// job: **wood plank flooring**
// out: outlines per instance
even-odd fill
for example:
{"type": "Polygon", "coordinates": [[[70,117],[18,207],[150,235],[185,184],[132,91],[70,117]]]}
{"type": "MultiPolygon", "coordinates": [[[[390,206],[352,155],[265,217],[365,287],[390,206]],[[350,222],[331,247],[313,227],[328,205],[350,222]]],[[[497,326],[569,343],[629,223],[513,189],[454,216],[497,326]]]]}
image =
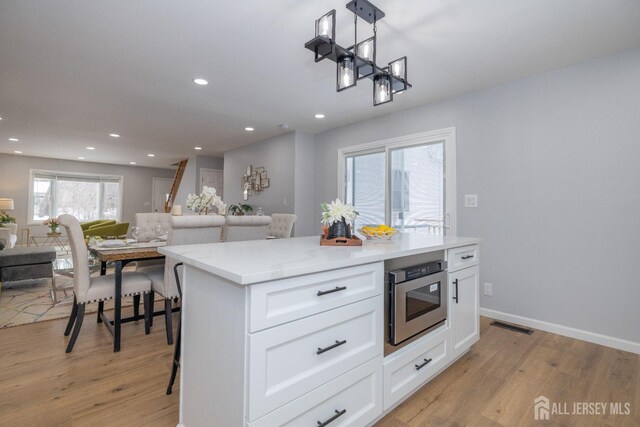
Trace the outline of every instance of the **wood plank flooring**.
{"type": "MultiPolygon", "coordinates": [[[[379,422],[375,427],[564,425],[571,426],[640,426],[640,356],[539,331],[529,336],[489,326],[489,319],[482,318],[481,339],[466,355],[379,422]],[[549,422],[536,422],[533,417],[533,398],[543,394],[553,401],[579,401],[630,402],[632,415],[585,416],[552,415],[549,422]]],[[[95,324],[95,316],[88,315],[72,355],[64,354],[66,339],[62,335],[66,320],[58,320],[0,330],[0,426],[175,426],[178,418],[178,384],[170,397],[165,395],[173,347],[166,345],[163,320],[157,316],[152,334],[145,337],[142,322],[123,325],[123,347],[120,353],[111,353],[111,338],[104,326],[95,324]]]]}

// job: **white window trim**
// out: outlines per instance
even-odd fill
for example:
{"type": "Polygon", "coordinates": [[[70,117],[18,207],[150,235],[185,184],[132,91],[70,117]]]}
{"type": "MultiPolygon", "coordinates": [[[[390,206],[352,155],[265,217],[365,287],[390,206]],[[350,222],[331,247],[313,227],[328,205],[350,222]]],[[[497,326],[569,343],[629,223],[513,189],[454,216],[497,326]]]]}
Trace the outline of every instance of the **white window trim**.
{"type": "MultiPolygon", "coordinates": [[[[390,200],[390,191],[388,178],[390,165],[390,151],[394,149],[409,146],[433,143],[444,141],[445,151],[445,225],[449,228],[447,235],[457,236],[457,191],[456,168],[456,127],[452,127],[431,131],[407,135],[338,149],[338,186],[337,193],[343,201],[346,197],[345,157],[352,155],[372,153],[385,151],[385,166],[384,171],[385,193],[387,200],[390,200]]],[[[385,221],[389,223],[390,215],[390,204],[386,203],[385,221]]]]}
{"type": "Polygon", "coordinates": [[[122,221],[123,200],[124,176],[120,175],[97,174],[77,172],[59,171],[40,169],[30,169],[29,173],[28,212],[27,225],[31,226],[38,225],[42,225],[41,221],[33,220],[33,181],[36,173],[49,174],[55,175],[56,174],[73,176],[116,179],[120,182],[119,191],[119,202],[120,208],[118,214],[117,221],[120,222],[122,221]]]}

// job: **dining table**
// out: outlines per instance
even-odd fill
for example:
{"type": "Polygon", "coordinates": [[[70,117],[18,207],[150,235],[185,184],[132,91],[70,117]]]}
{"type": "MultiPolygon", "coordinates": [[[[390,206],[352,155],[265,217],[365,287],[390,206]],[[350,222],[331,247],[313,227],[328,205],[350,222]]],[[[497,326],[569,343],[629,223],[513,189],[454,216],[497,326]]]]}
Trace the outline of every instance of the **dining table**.
{"type": "Polygon", "coordinates": [[[166,241],[149,241],[151,242],[129,243],[125,243],[121,246],[109,246],[98,244],[89,246],[89,250],[96,258],[100,263],[100,275],[105,275],[107,270],[107,263],[111,262],[114,263],[115,272],[114,277],[115,294],[114,301],[114,316],[113,320],[109,319],[103,311],[100,311],[100,318],[114,338],[113,349],[114,352],[119,352],[121,347],[121,324],[139,320],[145,317],[134,311],[134,315],[126,318],[122,318],[122,299],[121,295],[122,285],[122,276],[124,267],[131,262],[138,261],[158,259],[163,259],[166,257],[158,251],[158,247],[166,245],[166,241]]]}

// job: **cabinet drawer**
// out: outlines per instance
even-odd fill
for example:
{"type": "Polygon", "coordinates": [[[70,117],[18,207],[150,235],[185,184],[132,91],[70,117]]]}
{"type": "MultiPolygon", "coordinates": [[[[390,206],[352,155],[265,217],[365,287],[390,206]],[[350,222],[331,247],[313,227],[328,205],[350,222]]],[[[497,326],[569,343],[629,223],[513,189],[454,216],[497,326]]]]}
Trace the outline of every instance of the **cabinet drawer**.
{"type": "Polygon", "coordinates": [[[250,331],[254,332],[339,307],[377,295],[381,295],[383,291],[383,263],[375,263],[292,278],[251,286],[250,291],[251,314],[250,321],[250,331]]]}
{"type": "Polygon", "coordinates": [[[384,367],[384,409],[386,410],[402,399],[417,387],[432,377],[449,362],[449,328],[440,331],[436,331],[432,334],[427,335],[422,339],[394,354],[385,358],[384,367]]]}
{"type": "Polygon", "coordinates": [[[472,245],[451,249],[448,252],[448,271],[451,272],[477,265],[479,261],[479,245],[472,245]]]}
{"type": "Polygon", "coordinates": [[[301,426],[317,426],[335,417],[328,425],[332,427],[345,426],[367,426],[382,413],[382,357],[377,357],[339,377],[276,410],[248,425],[248,427],[301,426]]]}
{"type": "Polygon", "coordinates": [[[383,302],[382,295],[260,332],[249,335],[249,377],[248,386],[249,392],[248,417],[251,422],[373,358],[382,354],[383,316],[383,302]]]}

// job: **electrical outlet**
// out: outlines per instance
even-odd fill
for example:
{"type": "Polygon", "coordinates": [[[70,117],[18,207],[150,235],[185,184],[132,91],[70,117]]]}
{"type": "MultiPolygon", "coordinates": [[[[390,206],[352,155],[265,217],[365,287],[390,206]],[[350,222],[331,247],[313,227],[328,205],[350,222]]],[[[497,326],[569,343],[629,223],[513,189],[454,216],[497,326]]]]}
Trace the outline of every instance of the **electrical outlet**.
{"type": "Polygon", "coordinates": [[[478,195],[472,194],[465,194],[464,199],[464,206],[467,208],[477,208],[478,206],[478,195]]]}
{"type": "Polygon", "coordinates": [[[490,283],[484,283],[484,295],[487,296],[492,296],[492,284],[490,283]]]}

